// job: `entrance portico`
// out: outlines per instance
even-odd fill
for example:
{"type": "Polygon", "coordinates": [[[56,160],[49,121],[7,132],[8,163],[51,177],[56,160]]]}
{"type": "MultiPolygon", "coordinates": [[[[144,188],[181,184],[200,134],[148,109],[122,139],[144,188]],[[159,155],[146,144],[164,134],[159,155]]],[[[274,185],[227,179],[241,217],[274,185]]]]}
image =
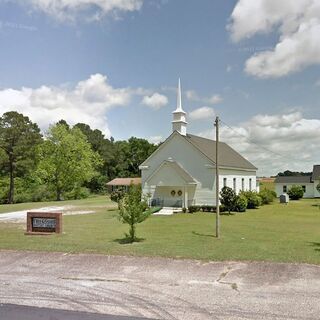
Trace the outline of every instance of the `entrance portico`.
{"type": "Polygon", "coordinates": [[[151,195],[151,205],[166,207],[173,207],[188,208],[193,199],[193,196],[195,192],[196,184],[194,180],[178,163],[171,159],[163,161],[163,162],[160,166],[149,178],[146,182],[151,195]]]}

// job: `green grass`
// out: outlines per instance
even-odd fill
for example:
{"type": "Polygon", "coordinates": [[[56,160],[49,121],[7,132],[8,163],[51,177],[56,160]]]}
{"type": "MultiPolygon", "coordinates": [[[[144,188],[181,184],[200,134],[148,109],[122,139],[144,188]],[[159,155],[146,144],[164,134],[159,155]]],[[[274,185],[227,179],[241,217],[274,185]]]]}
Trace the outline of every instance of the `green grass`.
{"type": "Polygon", "coordinates": [[[317,200],[310,200],[291,201],[289,205],[281,205],[276,202],[271,205],[267,205],[255,210],[250,210],[243,214],[238,214],[230,216],[221,216],[221,240],[214,238],[215,222],[215,215],[207,213],[185,214],[179,214],[172,216],[153,216],[137,227],[138,237],[145,240],[132,244],[123,244],[122,240],[128,228],[117,220],[117,211],[107,211],[106,207],[111,205],[105,198],[100,197],[74,202],[79,208],[89,210],[93,209],[97,213],[86,215],[64,216],[63,221],[64,234],[60,235],[44,236],[24,236],[25,225],[0,223],[0,249],[55,251],[70,252],[90,252],[106,254],[173,257],[202,259],[207,260],[245,260],[291,262],[299,262],[320,264],[320,209],[316,206],[317,200]]]}
{"type": "MultiPolygon", "coordinates": [[[[0,214],[5,213],[13,212],[16,211],[29,210],[36,209],[44,207],[49,207],[53,206],[57,207],[64,206],[75,205],[79,207],[106,205],[106,196],[93,196],[86,199],[78,200],[57,201],[41,202],[22,203],[14,204],[8,204],[0,205],[0,214]]],[[[109,201],[110,205],[111,201],[109,201]]]]}

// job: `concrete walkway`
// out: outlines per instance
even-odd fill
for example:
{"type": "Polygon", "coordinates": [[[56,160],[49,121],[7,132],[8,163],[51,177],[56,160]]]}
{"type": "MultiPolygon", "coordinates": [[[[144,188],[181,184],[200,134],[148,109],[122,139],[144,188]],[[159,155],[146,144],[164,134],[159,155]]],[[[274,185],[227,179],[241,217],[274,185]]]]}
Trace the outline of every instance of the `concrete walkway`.
{"type": "Polygon", "coordinates": [[[10,304],[111,315],[160,319],[270,319],[299,319],[318,320],[320,313],[320,266],[299,264],[288,264],[253,262],[203,262],[191,260],[179,260],[156,258],[143,258],[81,254],[77,255],[58,253],[15,252],[0,251],[0,303],[10,304]]]}

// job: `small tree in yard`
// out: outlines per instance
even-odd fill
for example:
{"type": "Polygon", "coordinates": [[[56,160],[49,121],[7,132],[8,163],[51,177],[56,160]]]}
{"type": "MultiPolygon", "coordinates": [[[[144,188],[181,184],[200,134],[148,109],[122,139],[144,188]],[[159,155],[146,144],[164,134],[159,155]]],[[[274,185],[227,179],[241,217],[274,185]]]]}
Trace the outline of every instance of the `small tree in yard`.
{"type": "Polygon", "coordinates": [[[126,234],[126,236],[131,243],[137,241],[136,232],[136,225],[143,222],[148,218],[152,211],[148,209],[147,202],[141,198],[141,186],[137,185],[131,185],[128,192],[122,199],[120,203],[119,217],[120,221],[129,225],[129,234],[126,234]]]}
{"type": "Polygon", "coordinates": [[[228,212],[230,215],[230,212],[234,209],[237,197],[237,196],[233,189],[229,187],[226,186],[222,188],[222,189],[220,192],[220,201],[221,203],[225,208],[228,212]]]}
{"type": "Polygon", "coordinates": [[[294,200],[298,200],[303,197],[304,192],[302,187],[298,185],[294,185],[288,190],[288,194],[290,198],[290,199],[294,200]]]}

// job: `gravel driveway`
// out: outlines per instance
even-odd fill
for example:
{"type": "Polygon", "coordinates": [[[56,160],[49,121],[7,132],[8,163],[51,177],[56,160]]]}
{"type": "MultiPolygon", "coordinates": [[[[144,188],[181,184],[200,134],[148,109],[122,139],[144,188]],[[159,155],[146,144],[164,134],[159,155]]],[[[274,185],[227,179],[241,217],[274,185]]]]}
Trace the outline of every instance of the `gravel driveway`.
{"type": "Polygon", "coordinates": [[[87,214],[95,212],[91,210],[77,210],[79,211],[74,210],[75,206],[49,206],[51,207],[46,207],[34,209],[25,210],[6,213],[0,214],[0,222],[21,223],[26,223],[27,212],[63,212],[63,215],[87,214]]]}
{"type": "Polygon", "coordinates": [[[320,311],[320,266],[297,264],[226,262],[206,262],[157,258],[145,258],[97,255],[23,252],[0,251],[0,303],[14,304],[97,313],[151,318],[156,319],[301,319],[319,319],[320,311]]]}

